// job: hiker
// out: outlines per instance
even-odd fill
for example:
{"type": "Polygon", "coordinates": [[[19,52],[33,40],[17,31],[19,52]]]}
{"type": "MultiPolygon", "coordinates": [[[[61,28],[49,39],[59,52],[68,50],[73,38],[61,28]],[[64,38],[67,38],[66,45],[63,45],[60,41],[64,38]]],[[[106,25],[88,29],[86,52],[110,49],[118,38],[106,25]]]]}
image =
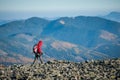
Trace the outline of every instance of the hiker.
{"type": "Polygon", "coordinates": [[[40,40],[37,45],[36,43],[33,47],[33,52],[35,55],[35,56],[32,66],[34,64],[36,60],[38,60],[39,57],[41,63],[43,63],[42,56],[43,53],[41,47],[42,49],[42,44],[44,43],[40,40]]]}

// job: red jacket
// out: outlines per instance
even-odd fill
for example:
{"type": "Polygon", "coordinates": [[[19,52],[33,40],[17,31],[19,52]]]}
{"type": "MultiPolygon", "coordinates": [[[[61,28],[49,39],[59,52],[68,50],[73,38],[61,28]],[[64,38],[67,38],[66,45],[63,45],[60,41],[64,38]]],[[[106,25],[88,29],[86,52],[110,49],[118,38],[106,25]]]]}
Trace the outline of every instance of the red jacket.
{"type": "Polygon", "coordinates": [[[43,42],[40,40],[37,45],[37,52],[40,53],[42,52],[42,46],[43,42]]]}

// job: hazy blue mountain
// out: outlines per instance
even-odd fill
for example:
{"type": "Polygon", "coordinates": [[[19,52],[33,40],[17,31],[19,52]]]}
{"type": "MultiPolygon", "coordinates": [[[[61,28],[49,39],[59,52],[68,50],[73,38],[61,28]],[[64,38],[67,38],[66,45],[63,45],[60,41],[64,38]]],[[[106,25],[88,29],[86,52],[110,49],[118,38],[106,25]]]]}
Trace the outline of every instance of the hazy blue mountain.
{"type": "Polygon", "coordinates": [[[0,59],[0,63],[23,63],[32,62],[32,57],[33,59],[34,54],[32,54],[32,48],[34,44],[38,42],[38,40],[42,39],[44,43],[43,47],[44,55],[43,55],[45,60],[54,59],[64,60],[77,61],[77,62],[86,60],[99,59],[103,59],[115,57],[120,57],[120,23],[112,21],[97,17],[91,17],[79,16],[74,18],[70,17],[64,17],[54,20],[48,20],[36,17],[34,17],[24,20],[14,21],[0,26],[0,54],[1,52],[0,59]]]}
{"type": "Polygon", "coordinates": [[[111,12],[111,13],[105,16],[102,17],[113,21],[115,21],[120,22],[120,12],[111,12]]]}
{"type": "Polygon", "coordinates": [[[2,25],[0,28],[0,30],[2,34],[0,34],[2,36],[7,36],[18,33],[24,33],[28,32],[26,33],[38,34],[38,35],[42,32],[42,28],[43,28],[47,25],[48,21],[40,18],[33,17],[33,18],[28,19],[26,20],[14,21],[7,24],[2,25]]]}
{"type": "Polygon", "coordinates": [[[51,36],[60,40],[62,40],[76,44],[92,49],[94,49],[94,50],[102,52],[106,54],[113,54],[113,56],[120,56],[119,54],[120,50],[117,48],[120,48],[120,23],[115,22],[111,21],[96,17],[90,17],[78,16],[80,17],[70,18],[61,18],[57,20],[53,21],[50,23],[49,23],[47,27],[46,26],[43,32],[43,35],[46,35],[51,36]],[[104,51],[104,48],[105,46],[109,48],[106,52],[106,48],[104,51]],[[100,48],[103,47],[103,49],[100,48]],[[113,53],[116,52],[116,54],[113,53]]]}
{"type": "Polygon", "coordinates": [[[12,21],[14,20],[0,20],[0,25],[6,24],[7,23],[12,21]]]}

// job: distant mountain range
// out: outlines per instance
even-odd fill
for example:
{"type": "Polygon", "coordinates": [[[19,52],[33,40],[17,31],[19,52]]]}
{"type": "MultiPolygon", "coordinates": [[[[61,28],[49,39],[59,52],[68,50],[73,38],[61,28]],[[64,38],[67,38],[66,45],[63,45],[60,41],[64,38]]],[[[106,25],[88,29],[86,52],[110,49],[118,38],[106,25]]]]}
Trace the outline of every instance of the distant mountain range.
{"type": "Polygon", "coordinates": [[[44,54],[43,56],[45,61],[53,59],[64,60],[79,62],[80,61],[96,59],[103,59],[116,57],[120,57],[120,23],[106,19],[98,17],[97,17],[96,17],[76,16],[78,17],[62,17],[58,19],[54,20],[47,20],[42,18],[34,17],[24,20],[13,21],[2,25],[0,27],[0,63],[4,64],[21,63],[25,63],[32,62],[34,54],[32,53],[32,49],[33,45],[39,41],[40,39],[44,41],[43,48],[44,54]]]}
{"type": "Polygon", "coordinates": [[[120,22],[120,12],[111,12],[111,13],[105,16],[102,17],[104,18],[115,21],[120,22]]]}
{"type": "Polygon", "coordinates": [[[0,20],[0,25],[6,24],[7,23],[12,21],[14,20],[0,20]]]}

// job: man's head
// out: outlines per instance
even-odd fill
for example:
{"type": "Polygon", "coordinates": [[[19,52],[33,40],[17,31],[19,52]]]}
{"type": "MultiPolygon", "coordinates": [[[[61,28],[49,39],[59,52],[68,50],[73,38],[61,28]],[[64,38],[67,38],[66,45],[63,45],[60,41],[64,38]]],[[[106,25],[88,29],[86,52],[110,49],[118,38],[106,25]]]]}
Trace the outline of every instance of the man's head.
{"type": "Polygon", "coordinates": [[[38,41],[41,42],[42,42],[42,40],[38,41]]]}

